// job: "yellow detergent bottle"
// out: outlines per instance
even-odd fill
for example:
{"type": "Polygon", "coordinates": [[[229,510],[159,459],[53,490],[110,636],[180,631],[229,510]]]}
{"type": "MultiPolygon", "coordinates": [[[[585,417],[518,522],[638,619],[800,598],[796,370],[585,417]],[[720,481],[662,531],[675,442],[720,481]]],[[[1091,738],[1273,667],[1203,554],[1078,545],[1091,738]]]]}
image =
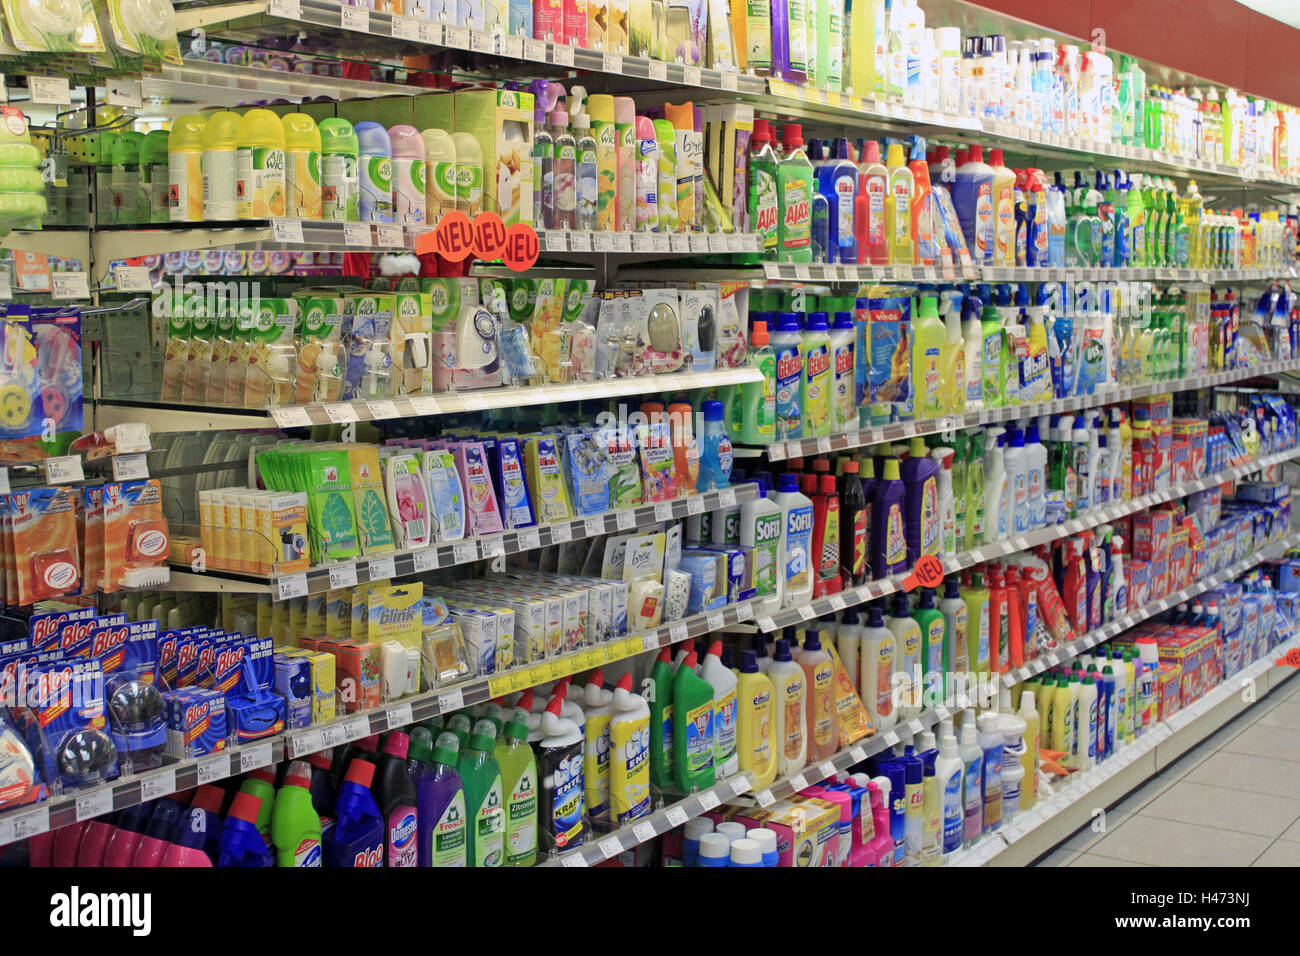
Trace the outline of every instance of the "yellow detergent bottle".
{"type": "Polygon", "coordinates": [[[887,150],[888,189],[885,200],[886,240],[890,264],[913,265],[915,258],[915,245],[912,233],[911,198],[915,188],[913,172],[905,164],[903,145],[899,143],[891,143],[887,150]]]}
{"type": "Polygon", "coordinates": [[[237,168],[237,215],[239,219],[281,217],[285,216],[285,138],[283,126],[277,114],[265,109],[252,109],[243,116],[238,129],[237,168]]]}
{"type": "Polygon", "coordinates": [[[918,311],[913,322],[913,347],[912,364],[914,407],[916,417],[921,420],[937,418],[947,413],[947,406],[941,368],[941,361],[946,339],[946,330],[938,315],[938,302],[936,296],[920,296],[918,311]]]}
{"type": "Polygon", "coordinates": [[[737,750],[740,770],[749,773],[751,787],[756,789],[770,784],[776,776],[776,753],[772,737],[775,690],[770,679],[758,669],[756,653],[752,648],[741,651],[741,659],[737,690],[737,750]]]}
{"type": "Polygon", "coordinates": [[[238,114],[228,111],[218,111],[208,115],[203,135],[202,180],[203,192],[203,221],[231,221],[237,218],[237,198],[236,194],[237,172],[237,152],[241,119],[238,114]]]}
{"type": "Polygon", "coordinates": [[[185,114],[173,120],[168,141],[168,193],[167,204],[170,221],[177,222],[203,221],[204,217],[204,187],[203,162],[206,121],[200,114],[185,114]]]}
{"type": "Polygon", "coordinates": [[[291,218],[321,219],[321,139],[318,126],[312,117],[303,113],[289,113],[282,118],[285,150],[285,175],[286,215],[291,218]]]}

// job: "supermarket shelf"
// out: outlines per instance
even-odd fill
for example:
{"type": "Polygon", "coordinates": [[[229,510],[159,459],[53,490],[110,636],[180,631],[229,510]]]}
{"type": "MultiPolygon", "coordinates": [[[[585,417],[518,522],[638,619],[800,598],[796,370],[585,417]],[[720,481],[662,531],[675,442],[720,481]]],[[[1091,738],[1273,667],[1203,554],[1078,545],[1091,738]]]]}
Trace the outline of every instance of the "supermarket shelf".
{"type": "MultiPolygon", "coordinates": [[[[1300,458],[1300,446],[1271,455],[1128,501],[1089,511],[1081,516],[1056,525],[1013,536],[959,553],[942,561],[946,572],[951,573],[1068,537],[1127,515],[1237,479],[1273,465],[1300,458]]],[[[755,622],[759,630],[770,633],[885,596],[903,589],[903,583],[910,571],[890,577],[876,580],[769,615],[760,616],[755,622]]]]}
{"type": "Polygon", "coordinates": [[[1099,407],[1156,394],[1202,389],[1257,377],[1286,373],[1300,373],[1300,359],[1264,363],[1260,366],[1192,376],[1173,380],[1112,388],[1094,394],[1053,399],[1049,401],[978,410],[940,418],[860,428],[817,438],[790,439],[764,446],[770,460],[774,461],[832,452],[890,442],[904,441],[912,437],[940,433],[979,425],[1043,415],[1058,414],[1099,407]]]}
{"type": "Polygon", "coordinates": [[[255,576],[217,570],[200,573],[181,570],[182,580],[177,580],[177,569],[173,567],[173,580],[170,590],[208,590],[207,582],[212,581],[211,589],[229,592],[269,593],[283,599],[437,570],[615,532],[627,532],[659,522],[733,506],[754,499],[758,485],[746,483],[731,488],[565,521],[413,550],[397,551],[363,560],[336,562],[311,568],[303,573],[274,576],[255,576]]]}
{"type": "Polygon", "coordinates": [[[1274,277],[1292,277],[1295,271],[1288,266],[1235,269],[1198,269],[1139,267],[1014,267],[967,264],[958,269],[939,266],[800,263],[764,261],[762,265],[763,275],[767,280],[827,283],[892,283],[977,281],[994,282],[1091,282],[1148,281],[1177,282],[1184,285],[1226,282],[1268,281],[1274,277]]]}
{"type": "Polygon", "coordinates": [[[373,710],[346,715],[328,723],[292,731],[252,744],[196,759],[178,761],[163,768],[51,799],[37,806],[0,812],[0,846],[19,839],[261,767],[408,725],[545,682],[553,681],[730,627],[753,618],[753,602],[740,602],[594,647],[573,651],[543,663],[520,667],[492,677],[479,677],[393,702],[373,710]]]}
{"type": "Polygon", "coordinates": [[[641,376],[584,382],[488,389],[404,398],[284,407],[270,410],[196,409],[158,404],[100,401],[96,407],[96,429],[121,422],[146,422],[154,432],[239,428],[296,427],[411,418],[647,394],[662,390],[667,394],[696,389],[735,385],[762,380],[760,371],[750,366],[735,368],[641,376]]]}
{"type": "Polygon", "coordinates": [[[1296,673],[1290,665],[1280,666],[1275,661],[1300,645],[1298,638],[1273,648],[1266,657],[1227,677],[1223,683],[1153,728],[1151,732],[1090,771],[1072,775],[1055,788],[1053,795],[1039,801],[1034,807],[1016,816],[1008,826],[991,834],[946,863],[950,866],[1023,866],[1049,851],[1093,818],[1095,809],[1110,806],[1243,712],[1296,673]]]}
{"type": "Polygon", "coordinates": [[[538,230],[542,253],[632,253],[656,256],[665,255],[757,253],[759,249],[759,236],[751,234],[687,232],[675,233],[614,231],[592,232],[561,230],[538,230]]]}
{"type": "MultiPolygon", "coordinates": [[[[593,842],[539,865],[580,867],[593,865],[645,842],[753,789],[748,773],[742,772],[709,788],[684,797],[593,842]]],[[[921,715],[884,733],[871,736],[837,753],[832,759],[805,768],[801,773],[756,792],[752,797],[759,806],[766,806],[854,765],[949,719],[962,702],[953,701],[924,711],[921,715]]],[[[1037,672],[1064,661],[1173,606],[1180,600],[1209,589],[1300,543],[1300,532],[1274,544],[1257,554],[1197,583],[1195,587],[1150,604],[1076,640],[1066,648],[1050,652],[1037,672]]],[[[1032,676],[1020,677],[1018,671],[1002,675],[1008,686],[1032,676]]],[[[980,843],[968,853],[971,865],[979,865],[980,843]]]]}
{"type": "Polygon", "coordinates": [[[146,74],[142,80],[142,94],[145,99],[156,98],[165,101],[174,109],[178,107],[195,108],[259,103],[279,99],[301,101],[323,96],[336,100],[412,95],[421,89],[401,84],[320,76],[233,65],[187,58],[179,65],[164,62],[159,74],[146,74]]]}
{"type": "Polygon", "coordinates": [[[186,8],[177,11],[177,31],[183,34],[200,27],[215,35],[259,36],[281,34],[306,26],[342,30],[351,38],[370,37],[369,47],[389,48],[395,56],[412,45],[437,47],[518,60],[532,67],[545,63],[563,71],[572,69],[718,91],[741,91],[761,95],[765,90],[764,79],[734,72],[688,67],[684,65],[581,48],[545,40],[506,35],[361,8],[348,8],[348,23],[343,24],[343,6],[326,0],[273,0],[186,8]]]}

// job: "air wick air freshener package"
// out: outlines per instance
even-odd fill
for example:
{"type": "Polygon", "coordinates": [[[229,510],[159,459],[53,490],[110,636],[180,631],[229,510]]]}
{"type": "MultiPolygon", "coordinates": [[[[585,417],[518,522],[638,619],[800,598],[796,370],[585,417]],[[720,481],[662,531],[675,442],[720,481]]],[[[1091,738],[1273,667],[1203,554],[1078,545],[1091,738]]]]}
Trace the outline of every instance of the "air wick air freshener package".
{"type": "Polygon", "coordinates": [[[107,7],[108,20],[118,49],[152,59],[180,65],[181,57],[177,35],[178,31],[172,3],[167,0],[108,0],[107,7]]]}
{"type": "Polygon", "coordinates": [[[10,37],[14,46],[23,51],[42,52],[105,52],[105,47],[99,29],[93,6],[90,0],[68,0],[62,3],[45,3],[38,0],[3,0],[3,7],[10,37]]]}
{"type": "Polygon", "coordinates": [[[351,329],[345,336],[348,357],[343,398],[347,400],[385,398],[393,396],[395,387],[395,362],[392,343],[392,327],[395,302],[393,295],[366,294],[352,297],[355,301],[355,313],[352,317],[351,329]]]}
{"type": "Polygon", "coordinates": [[[79,592],[81,584],[81,565],[75,516],[76,494],[71,488],[38,488],[17,492],[9,496],[9,508],[17,566],[17,591],[15,603],[26,604],[79,592]]]}
{"type": "Polygon", "coordinates": [[[298,304],[295,299],[262,297],[259,301],[251,331],[243,406],[249,408],[281,407],[294,404],[297,386],[298,359],[295,338],[298,304]]]}
{"type": "Polygon", "coordinates": [[[325,295],[305,294],[299,298],[298,360],[296,391],[296,404],[306,404],[314,402],[336,402],[341,399],[344,386],[343,374],[347,359],[344,347],[343,334],[346,299],[325,295]]]}

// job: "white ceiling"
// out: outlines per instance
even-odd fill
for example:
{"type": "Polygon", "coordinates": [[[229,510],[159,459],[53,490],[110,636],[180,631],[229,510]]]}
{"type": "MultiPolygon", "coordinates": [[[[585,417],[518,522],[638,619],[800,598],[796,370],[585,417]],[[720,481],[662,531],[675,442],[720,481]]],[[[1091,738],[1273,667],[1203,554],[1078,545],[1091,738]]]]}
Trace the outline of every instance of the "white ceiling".
{"type": "Polygon", "coordinates": [[[1300,2],[1296,0],[1237,0],[1237,2],[1257,12],[1273,18],[1293,27],[1300,29],[1300,2]]]}

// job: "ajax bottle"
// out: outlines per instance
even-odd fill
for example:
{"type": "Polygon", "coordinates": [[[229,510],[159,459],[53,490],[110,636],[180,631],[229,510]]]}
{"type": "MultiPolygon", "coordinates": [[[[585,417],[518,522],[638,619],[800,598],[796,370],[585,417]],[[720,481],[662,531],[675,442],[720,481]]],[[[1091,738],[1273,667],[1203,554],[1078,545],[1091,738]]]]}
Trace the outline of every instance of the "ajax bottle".
{"type": "Polygon", "coordinates": [[[812,226],[813,168],[804,149],[801,125],[787,123],[783,129],[784,155],[777,167],[776,176],[778,203],[778,230],[777,259],[786,262],[812,262],[812,226]]]}
{"type": "Polygon", "coordinates": [[[469,822],[462,779],[456,769],[459,745],[455,733],[445,732],[438,734],[433,747],[433,768],[419,777],[417,797],[418,839],[417,861],[420,867],[464,867],[467,862],[468,828],[469,822]]]}

